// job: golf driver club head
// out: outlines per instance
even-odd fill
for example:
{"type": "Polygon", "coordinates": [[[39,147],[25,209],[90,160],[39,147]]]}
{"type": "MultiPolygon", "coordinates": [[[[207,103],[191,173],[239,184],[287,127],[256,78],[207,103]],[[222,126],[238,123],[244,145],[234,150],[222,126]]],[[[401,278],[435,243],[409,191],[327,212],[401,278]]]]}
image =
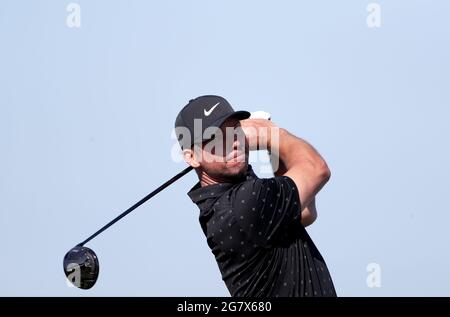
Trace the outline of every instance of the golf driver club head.
{"type": "Polygon", "coordinates": [[[94,251],[84,246],[84,245],[110,227],[161,191],[194,169],[190,166],[189,166],[153,191],[115,218],[68,252],[66,254],[64,258],[63,265],[64,272],[70,283],[79,288],[84,289],[90,289],[96,283],[99,273],[99,261],[94,251]]]}
{"type": "Polygon", "coordinates": [[[63,264],[64,266],[64,271],[67,278],[73,285],[81,289],[89,289],[94,286],[97,280],[99,273],[99,262],[97,257],[94,251],[89,248],[82,246],[77,246],[68,251],[64,258],[63,264]]]}

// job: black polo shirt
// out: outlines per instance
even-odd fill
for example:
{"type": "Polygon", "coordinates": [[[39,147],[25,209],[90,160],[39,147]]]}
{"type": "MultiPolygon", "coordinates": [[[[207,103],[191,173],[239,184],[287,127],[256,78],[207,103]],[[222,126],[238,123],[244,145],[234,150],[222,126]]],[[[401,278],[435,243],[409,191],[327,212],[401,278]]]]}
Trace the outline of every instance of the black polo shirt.
{"type": "Polygon", "coordinates": [[[324,260],[301,223],[299,194],[296,185],[292,179],[286,176],[263,179],[257,178],[250,165],[244,177],[235,183],[223,183],[202,187],[199,182],[187,193],[200,210],[199,220],[209,246],[216,259],[224,281],[232,296],[278,297],[285,296],[336,296],[332,280],[324,260]]]}

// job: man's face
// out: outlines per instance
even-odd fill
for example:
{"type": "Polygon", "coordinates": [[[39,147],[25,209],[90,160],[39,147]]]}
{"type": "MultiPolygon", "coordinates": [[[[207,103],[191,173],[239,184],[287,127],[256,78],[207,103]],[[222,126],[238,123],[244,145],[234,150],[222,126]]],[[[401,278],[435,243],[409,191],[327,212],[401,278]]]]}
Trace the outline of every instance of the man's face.
{"type": "Polygon", "coordinates": [[[231,180],[241,177],[247,171],[249,150],[244,133],[238,119],[230,118],[221,125],[220,130],[215,136],[213,140],[203,142],[202,147],[194,146],[194,156],[196,161],[200,163],[200,167],[210,176],[219,179],[231,180]]]}

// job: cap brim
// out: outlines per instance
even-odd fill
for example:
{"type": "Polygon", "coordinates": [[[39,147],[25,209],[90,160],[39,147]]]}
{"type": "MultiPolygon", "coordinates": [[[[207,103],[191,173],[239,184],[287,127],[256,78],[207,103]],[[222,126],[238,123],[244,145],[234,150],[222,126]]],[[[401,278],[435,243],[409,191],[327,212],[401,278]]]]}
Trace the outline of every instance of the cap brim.
{"type": "MultiPolygon", "coordinates": [[[[234,118],[239,120],[243,120],[248,119],[251,115],[251,113],[247,111],[234,111],[236,112],[232,113],[226,115],[219,118],[210,125],[210,127],[215,127],[220,128],[221,125],[227,120],[231,118],[234,118]]],[[[211,139],[205,138],[204,138],[203,137],[202,142],[210,140],[211,139]]],[[[199,142],[197,141],[199,140],[195,141],[193,142],[195,143],[199,142]]]]}
{"type": "Polygon", "coordinates": [[[248,119],[251,115],[249,112],[245,111],[236,111],[236,112],[223,116],[218,119],[212,124],[210,125],[213,126],[220,127],[225,121],[231,118],[234,118],[239,120],[243,120],[248,119]]]}

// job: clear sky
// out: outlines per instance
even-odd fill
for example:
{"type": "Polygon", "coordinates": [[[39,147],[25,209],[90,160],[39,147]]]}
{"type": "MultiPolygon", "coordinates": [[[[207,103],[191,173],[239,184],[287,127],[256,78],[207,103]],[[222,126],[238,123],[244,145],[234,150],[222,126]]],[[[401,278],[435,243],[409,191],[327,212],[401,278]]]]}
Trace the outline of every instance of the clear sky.
{"type": "Polygon", "coordinates": [[[185,193],[198,181],[192,172],[88,244],[99,255],[101,270],[98,282],[89,292],[67,287],[62,265],[64,253],[186,166],[170,156],[175,141],[170,137],[176,115],[189,99],[204,94],[218,94],[226,97],[236,109],[269,111],[277,124],[312,143],[326,159],[332,172],[332,179],[317,197],[318,221],[307,229],[328,264],[339,296],[450,295],[449,222],[450,136],[450,1],[376,0],[380,7],[381,27],[369,28],[367,5],[372,1],[179,1],[75,1],[81,8],[80,28],[67,26],[69,1],[2,1],[0,8],[0,154],[0,295],[73,296],[229,296],[198,222],[198,210],[185,193]],[[379,265],[379,287],[369,287],[367,266],[372,263],[379,265]]]}

